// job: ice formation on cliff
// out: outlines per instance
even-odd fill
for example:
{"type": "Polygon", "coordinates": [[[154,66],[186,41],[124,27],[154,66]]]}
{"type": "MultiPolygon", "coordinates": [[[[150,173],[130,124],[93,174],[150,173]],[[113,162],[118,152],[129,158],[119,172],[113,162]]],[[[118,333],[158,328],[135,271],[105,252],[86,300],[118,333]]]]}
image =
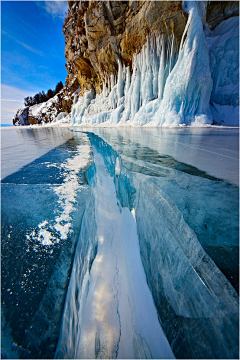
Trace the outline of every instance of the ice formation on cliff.
{"type": "Polygon", "coordinates": [[[212,124],[212,118],[209,103],[212,87],[208,50],[203,30],[202,13],[204,13],[204,4],[200,5],[194,2],[184,2],[183,7],[184,11],[189,13],[187,24],[181,42],[179,52],[173,35],[168,37],[161,36],[154,34],[148,38],[140,53],[134,55],[132,69],[123,67],[119,60],[118,80],[113,75],[103,80],[103,92],[95,97],[92,91],[85,93],[73,107],[72,114],[72,124],[99,124],[105,122],[112,125],[128,123],[135,126],[148,125],[154,126],[158,125],[203,124],[212,124]]]}
{"type": "Polygon", "coordinates": [[[113,75],[104,77],[102,93],[95,96],[93,91],[86,92],[73,106],[71,123],[75,124],[96,125],[103,123],[110,125],[153,126],[165,126],[190,125],[201,126],[205,124],[238,125],[239,103],[238,78],[239,74],[238,61],[239,57],[238,42],[239,17],[231,18],[223,22],[212,33],[208,28],[205,20],[206,16],[206,2],[185,1],[182,8],[188,15],[188,20],[178,49],[173,35],[169,36],[161,36],[155,33],[150,36],[139,54],[134,54],[132,68],[122,66],[119,59],[118,78],[113,75]]]}
{"type": "Polygon", "coordinates": [[[210,66],[213,82],[213,89],[210,100],[212,114],[216,123],[219,124],[235,125],[239,123],[239,17],[233,17],[224,21],[217,26],[212,33],[207,34],[206,40],[209,48],[210,66]]]}

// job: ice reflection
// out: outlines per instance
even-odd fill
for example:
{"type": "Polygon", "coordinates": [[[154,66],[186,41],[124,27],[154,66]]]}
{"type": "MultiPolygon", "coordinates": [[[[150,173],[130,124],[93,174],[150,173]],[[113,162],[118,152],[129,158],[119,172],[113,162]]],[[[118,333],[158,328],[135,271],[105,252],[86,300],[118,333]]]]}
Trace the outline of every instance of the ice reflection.
{"type": "Polygon", "coordinates": [[[119,144],[122,145],[123,151],[127,149],[128,144],[133,143],[141,144],[142,147],[148,147],[156,151],[160,154],[171,156],[178,161],[196,167],[201,170],[206,172],[210,175],[226,180],[237,185],[239,184],[239,129],[199,128],[133,128],[129,127],[115,128],[104,128],[79,128],[82,130],[93,132],[98,135],[110,144],[115,149],[119,150],[119,144]]]}
{"type": "Polygon", "coordinates": [[[1,152],[2,156],[1,167],[1,174],[2,178],[8,176],[27,164],[43,155],[52,149],[62,144],[72,138],[74,136],[68,128],[48,128],[30,129],[32,128],[23,129],[20,127],[15,127],[10,129],[7,128],[1,131],[1,152]]]}

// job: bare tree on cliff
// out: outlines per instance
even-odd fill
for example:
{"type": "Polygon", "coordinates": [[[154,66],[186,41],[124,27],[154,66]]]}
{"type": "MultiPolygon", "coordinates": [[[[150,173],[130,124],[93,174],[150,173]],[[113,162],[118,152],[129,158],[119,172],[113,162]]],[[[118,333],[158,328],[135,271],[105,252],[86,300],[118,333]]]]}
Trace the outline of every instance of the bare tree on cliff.
{"type": "Polygon", "coordinates": [[[54,95],[54,93],[50,88],[47,92],[47,99],[49,99],[53,97],[54,95]]]}
{"type": "Polygon", "coordinates": [[[56,86],[55,90],[55,94],[56,94],[63,88],[63,84],[61,80],[56,86]]]}

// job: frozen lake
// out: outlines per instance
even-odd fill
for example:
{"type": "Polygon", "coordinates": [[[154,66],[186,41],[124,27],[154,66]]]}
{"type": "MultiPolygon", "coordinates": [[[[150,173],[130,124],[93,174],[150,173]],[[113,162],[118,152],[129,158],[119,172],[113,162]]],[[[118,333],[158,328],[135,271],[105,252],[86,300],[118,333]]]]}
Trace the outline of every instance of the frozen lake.
{"type": "MultiPolygon", "coordinates": [[[[237,185],[239,184],[239,129],[213,128],[128,128],[84,128],[80,127],[78,131],[92,131],[112,143],[119,142],[122,138],[124,142],[131,141],[148,147],[162,154],[170,155],[177,160],[196,167],[212,175],[228,181],[237,185]]],[[[2,143],[1,147],[2,153],[2,178],[17,170],[53,148],[74,136],[69,127],[59,128],[42,128],[36,129],[14,128],[2,128],[1,139],[2,143]]]]}
{"type": "Polygon", "coordinates": [[[238,143],[239,129],[205,128],[144,128],[50,127],[46,128],[14,128],[2,129],[2,355],[8,358],[152,358],[238,358],[238,353],[239,230],[238,143]]]}
{"type": "MultiPolygon", "coordinates": [[[[122,143],[127,149],[127,144],[131,142],[136,143],[156,151],[160,154],[168,155],[181,162],[191,165],[216,177],[228,181],[237,185],[239,184],[239,129],[209,128],[136,128],[110,128],[99,128],[90,130],[104,139],[113,147],[117,144],[122,143]]],[[[89,127],[84,129],[89,132],[89,127]]]]}
{"type": "Polygon", "coordinates": [[[43,128],[35,129],[16,127],[12,127],[10,128],[6,127],[1,129],[1,178],[3,178],[18,170],[23,166],[29,163],[55,147],[63,143],[72,137],[72,134],[68,128],[43,128]]]}

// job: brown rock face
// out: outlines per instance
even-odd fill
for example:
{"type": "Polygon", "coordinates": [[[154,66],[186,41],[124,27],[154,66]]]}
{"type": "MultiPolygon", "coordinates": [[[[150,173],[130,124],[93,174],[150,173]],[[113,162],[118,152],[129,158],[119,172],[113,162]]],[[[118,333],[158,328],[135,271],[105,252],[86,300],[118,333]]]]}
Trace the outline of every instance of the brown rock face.
{"type": "MultiPolygon", "coordinates": [[[[148,35],[153,33],[169,35],[174,34],[179,45],[186,23],[187,15],[183,13],[182,6],[182,1],[87,1],[82,1],[68,1],[69,11],[63,29],[66,44],[65,53],[67,61],[67,67],[68,73],[67,82],[76,76],[82,90],[81,95],[86,90],[95,89],[98,94],[102,89],[102,79],[107,75],[113,74],[117,76],[118,68],[118,59],[126,66],[131,65],[134,52],[139,52],[146,41],[148,35]]],[[[230,17],[239,15],[239,3],[236,1],[209,1],[207,7],[207,16],[206,20],[211,30],[215,28],[220,22],[230,17]]]]}
{"type": "Polygon", "coordinates": [[[69,11],[68,16],[65,21],[63,32],[65,35],[66,46],[65,51],[68,73],[67,82],[76,76],[81,87],[82,93],[86,90],[95,89],[98,94],[102,89],[102,78],[111,74],[117,75],[118,69],[118,59],[126,66],[131,65],[133,54],[141,50],[146,41],[148,35],[154,33],[171,35],[174,34],[177,41],[179,43],[186,24],[186,16],[183,14],[181,1],[73,1],[68,1],[69,11]]]}

